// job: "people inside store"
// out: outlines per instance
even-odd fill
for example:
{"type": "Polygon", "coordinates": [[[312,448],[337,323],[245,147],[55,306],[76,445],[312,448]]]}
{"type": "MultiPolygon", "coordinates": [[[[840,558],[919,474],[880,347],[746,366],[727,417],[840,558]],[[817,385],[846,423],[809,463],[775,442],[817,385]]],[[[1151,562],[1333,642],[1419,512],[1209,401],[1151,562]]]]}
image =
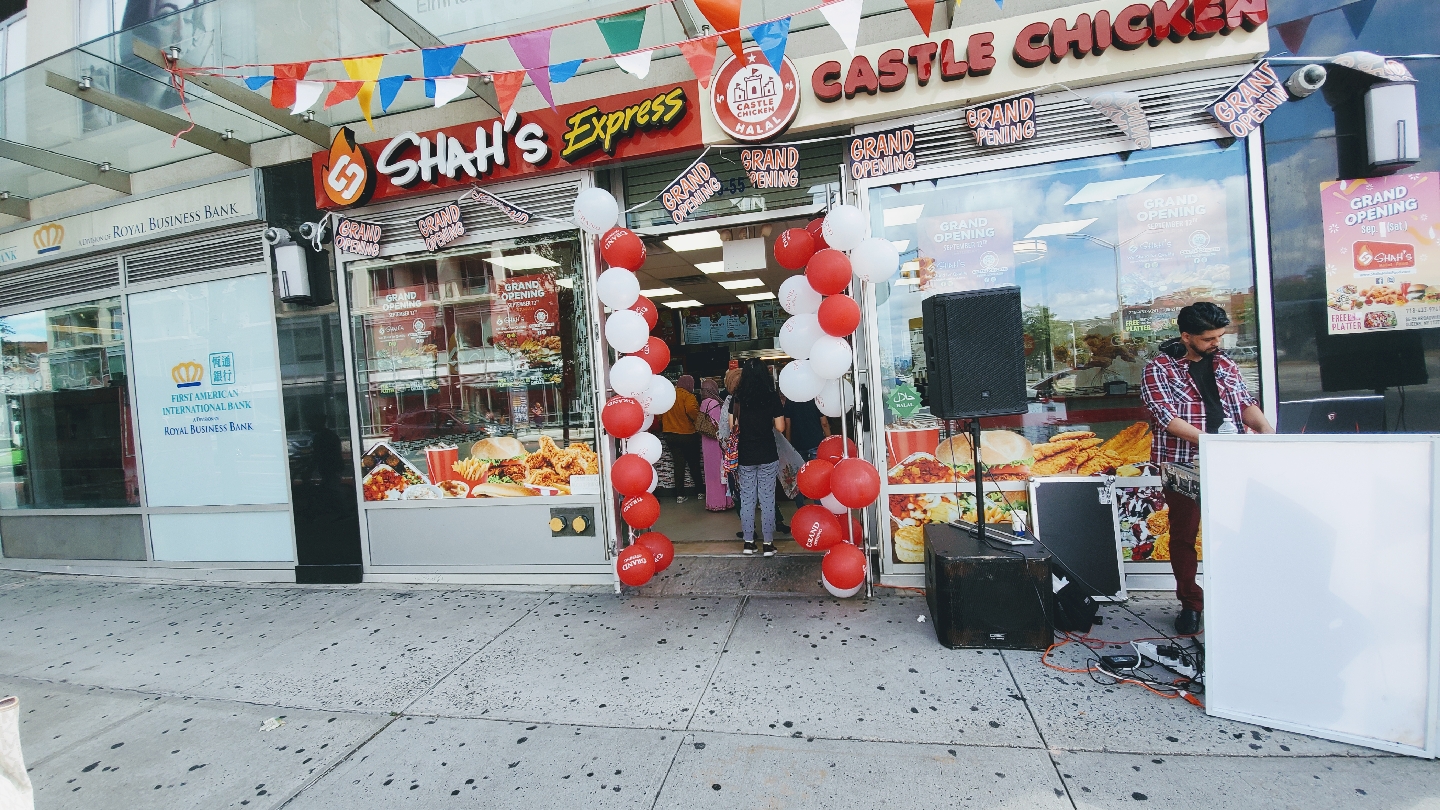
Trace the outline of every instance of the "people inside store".
{"type": "Polygon", "coordinates": [[[776,487],[779,464],[778,448],[775,439],[776,431],[784,431],[785,425],[783,407],[770,373],[759,360],[750,360],[745,366],[732,404],[731,429],[738,432],[738,479],[740,495],[740,513],[744,554],[755,554],[755,511],[758,504],[761,512],[761,530],[764,556],[770,557],[775,555],[774,535],[776,528],[776,487]]]}
{"type": "Polygon", "coordinates": [[[734,505],[723,470],[723,454],[719,440],[720,425],[725,418],[722,413],[723,402],[717,377],[703,378],[700,385],[699,410],[702,417],[700,427],[704,477],[705,508],[709,511],[726,511],[734,505]],[[715,432],[711,435],[712,426],[715,432]]]}
{"type": "MultiPolygon", "coordinates": [[[[829,420],[822,415],[813,399],[802,402],[787,401],[784,407],[787,424],[785,430],[785,437],[806,462],[816,459],[821,441],[830,434],[829,420]]],[[[803,495],[797,494],[795,501],[798,506],[804,504],[806,499],[803,495]]]]}
{"type": "Polygon", "coordinates": [[[675,402],[671,409],[661,416],[662,437],[673,461],[677,504],[687,501],[687,495],[695,493],[703,485],[701,437],[696,428],[696,422],[699,415],[699,406],[694,392],[695,386],[694,377],[687,374],[681,376],[675,386],[675,402]],[[684,487],[685,472],[688,467],[695,489],[684,487]]]}
{"type": "MultiPolygon", "coordinates": [[[[1248,390],[1236,363],[1220,351],[1221,340],[1230,322],[1225,310],[1213,303],[1201,302],[1182,307],[1176,318],[1180,335],[1159,345],[1160,353],[1144,367],[1142,397],[1153,421],[1152,462],[1197,464],[1200,433],[1232,432],[1238,424],[1255,433],[1274,433],[1274,429],[1248,390]]],[[[1203,591],[1196,581],[1198,563],[1196,543],[1200,528],[1199,504],[1186,495],[1167,487],[1163,494],[1169,509],[1171,566],[1176,580],[1176,594],[1182,606],[1174,627],[1180,635],[1192,635],[1200,630],[1203,607],[1203,591]]]]}

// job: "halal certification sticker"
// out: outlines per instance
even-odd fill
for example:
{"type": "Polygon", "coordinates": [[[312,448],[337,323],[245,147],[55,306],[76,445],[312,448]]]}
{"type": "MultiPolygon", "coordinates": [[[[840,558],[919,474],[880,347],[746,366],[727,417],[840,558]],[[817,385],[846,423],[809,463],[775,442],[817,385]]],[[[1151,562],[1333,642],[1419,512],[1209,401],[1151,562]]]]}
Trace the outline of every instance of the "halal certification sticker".
{"type": "Polygon", "coordinates": [[[760,49],[751,47],[743,52],[743,57],[732,56],[722,64],[712,84],[712,110],[721,128],[735,140],[743,142],[763,142],[781,135],[794,120],[798,112],[800,93],[796,70],[790,60],[782,57],[779,73],[771,66],[760,49]]]}

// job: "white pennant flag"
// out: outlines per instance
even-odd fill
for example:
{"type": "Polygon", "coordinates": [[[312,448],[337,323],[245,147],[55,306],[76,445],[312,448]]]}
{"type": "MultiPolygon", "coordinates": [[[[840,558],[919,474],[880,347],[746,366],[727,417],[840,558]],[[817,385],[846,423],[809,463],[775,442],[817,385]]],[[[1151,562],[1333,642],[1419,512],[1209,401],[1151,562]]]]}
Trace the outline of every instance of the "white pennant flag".
{"type": "Polygon", "coordinates": [[[1091,106],[1109,119],[1140,149],[1149,149],[1152,145],[1148,124],[1148,119],[1143,109],[1139,95],[1129,91],[1112,91],[1098,94],[1086,99],[1091,106]]]}
{"type": "Polygon", "coordinates": [[[623,70],[641,79],[646,77],[650,68],[652,51],[646,50],[614,57],[616,63],[623,70]]]}
{"type": "Polygon", "coordinates": [[[296,81],[295,94],[295,102],[291,109],[292,113],[297,114],[302,113],[314,105],[326,88],[325,82],[301,81],[296,81]]]}
{"type": "Polygon", "coordinates": [[[840,0],[823,5],[820,9],[827,21],[837,33],[853,57],[855,52],[862,9],[862,0],[840,0]]]}
{"type": "Polygon", "coordinates": [[[468,79],[463,77],[434,78],[435,86],[434,108],[440,107],[463,94],[468,87],[468,79]]]}

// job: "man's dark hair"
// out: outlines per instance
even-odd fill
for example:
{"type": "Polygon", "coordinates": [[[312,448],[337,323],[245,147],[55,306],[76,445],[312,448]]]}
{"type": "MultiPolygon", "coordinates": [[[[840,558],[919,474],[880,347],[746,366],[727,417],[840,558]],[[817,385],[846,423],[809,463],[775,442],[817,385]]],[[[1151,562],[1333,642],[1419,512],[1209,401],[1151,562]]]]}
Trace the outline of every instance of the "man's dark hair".
{"type": "Polygon", "coordinates": [[[1199,302],[1182,308],[1177,315],[1177,326],[1182,333],[1197,335],[1209,331],[1226,327],[1231,323],[1224,309],[1213,303],[1207,302],[1199,302]]]}

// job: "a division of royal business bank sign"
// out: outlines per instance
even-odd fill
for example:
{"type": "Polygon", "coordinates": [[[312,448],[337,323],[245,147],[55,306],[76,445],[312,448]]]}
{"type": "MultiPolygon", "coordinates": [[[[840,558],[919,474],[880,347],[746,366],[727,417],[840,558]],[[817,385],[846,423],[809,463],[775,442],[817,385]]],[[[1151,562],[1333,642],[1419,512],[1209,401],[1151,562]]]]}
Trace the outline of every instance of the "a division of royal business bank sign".
{"type": "Polygon", "coordinates": [[[33,263],[55,261],[120,246],[187,232],[259,219],[255,174],[248,172],[189,188],[154,195],[52,220],[35,220],[0,235],[0,270],[33,263]]]}

